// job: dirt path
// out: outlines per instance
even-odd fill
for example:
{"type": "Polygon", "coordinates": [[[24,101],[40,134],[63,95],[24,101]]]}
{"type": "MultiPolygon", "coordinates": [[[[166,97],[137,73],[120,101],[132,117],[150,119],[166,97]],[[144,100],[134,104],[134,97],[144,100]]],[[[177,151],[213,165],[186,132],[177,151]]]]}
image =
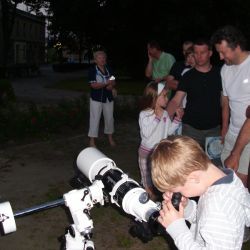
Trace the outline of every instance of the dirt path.
{"type": "Polygon", "coordinates": [[[64,80],[70,79],[71,80],[80,78],[86,75],[86,70],[82,70],[71,72],[54,72],[51,65],[45,65],[40,67],[40,75],[32,77],[27,77],[12,79],[12,85],[16,96],[19,101],[31,101],[35,103],[47,103],[45,104],[52,103],[57,103],[62,100],[70,100],[81,97],[82,93],[80,92],[64,90],[60,90],[45,88],[54,84],[59,81],[64,80]]]}
{"type": "MultiPolygon", "coordinates": [[[[12,147],[0,152],[0,203],[7,200],[10,201],[14,212],[29,207],[60,198],[65,193],[73,189],[69,183],[74,174],[73,167],[76,157],[80,151],[87,147],[88,143],[86,133],[77,136],[66,138],[61,138],[57,140],[26,145],[22,146],[12,147]]],[[[67,208],[62,206],[24,217],[16,219],[17,231],[9,235],[0,237],[0,250],[60,250],[60,245],[59,237],[64,235],[65,229],[70,223],[70,218],[68,217],[67,208]]],[[[138,238],[134,238],[128,233],[129,229],[133,224],[133,220],[127,216],[119,208],[108,205],[104,207],[96,207],[90,210],[94,225],[94,232],[93,239],[96,249],[123,250],[127,249],[132,250],[169,250],[175,249],[169,245],[170,241],[160,237],[156,237],[151,241],[145,244],[141,242],[138,238]]],[[[139,174],[137,164],[137,149],[139,141],[139,136],[136,119],[117,123],[116,140],[118,144],[116,148],[111,148],[108,144],[106,138],[102,137],[98,142],[98,146],[101,151],[110,158],[114,160],[118,167],[135,180],[139,181],[139,174]]],[[[250,243],[243,245],[244,250],[250,249],[250,243]]]]}
{"type": "MultiPolygon", "coordinates": [[[[62,138],[56,141],[36,143],[24,146],[12,147],[5,150],[0,153],[0,201],[10,201],[14,212],[26,208],[59,198],[65,193],[73,189],[69,183],[74,174],[73,168],[73,164],[79,152],[87,146],[87,138],[85,133],[81,135],[69,138],[62,138]]],[[[60,243],[57,238],[64,235],[64,230],[70,223],[65,207],[59,207],[24,217],[16,219],[17,227],[17,232],[0,238],[0,250],[54,250],[60,248],[60,243]]],[[[133,220],[122,214],[120,210],[109,206],[92,208],[91,213],[94,224],[94,234],[93,239],[97,249],[129,249],[133,250],[138,249],[150,250],[155,249],[168,249],[164,238],[157,237],[152,241],[147,244],[143,244],[140,240],[131,236],[128,232],[133,220]]],[[[137,126],[137,121],[133,120],[125,122],[121,121],[117,126],[116,139],[118,144],[116,148],[111,148],[103,136],[98,143],[99,148],[102,152],[115,161],[118,167],[138,181],[139,179],[139,174],[137,166],[137,149],[139,141],[139,136],[137,126]]]]}

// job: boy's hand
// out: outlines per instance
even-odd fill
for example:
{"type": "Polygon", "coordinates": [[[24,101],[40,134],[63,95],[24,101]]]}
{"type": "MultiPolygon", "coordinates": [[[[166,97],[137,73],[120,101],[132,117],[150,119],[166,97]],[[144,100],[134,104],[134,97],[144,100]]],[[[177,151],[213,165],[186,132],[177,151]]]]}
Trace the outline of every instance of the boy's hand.
{"type": "Polygon", "coordinates": [[[182,203],[180,203],[179,210],[178,212],[173,206],[171,200],[166,201],[165,199],[162,203],[162,210],[160,210],[160,215],[158,218],[159,223],[161,223],[163,227],[167,228],[170,224],[176,220],[184,217],[184,208],[182,203]]]}
{"type": "MultiPolygon", "coordinates": [[[[163,197],[164,201],[165,201],[167,202],[172,200],[173,192],[167,191],[163,193],[163,197]]],[[[188,203],[188,198],[186,198],[186,197],[182,195],[181,202],[184,209],[187,205],[188,203]]]]}

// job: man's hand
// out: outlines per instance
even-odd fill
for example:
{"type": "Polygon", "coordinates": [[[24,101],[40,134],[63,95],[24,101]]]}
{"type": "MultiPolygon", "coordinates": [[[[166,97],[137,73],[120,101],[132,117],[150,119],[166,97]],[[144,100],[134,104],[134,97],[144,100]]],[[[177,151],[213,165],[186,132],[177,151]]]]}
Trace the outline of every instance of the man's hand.
{"type": "Polygon", "coordinates": [[[180,120],[181,120],[184,114],[184,109],[182,108],[177,108],[176,113],[176,117],[180,120]]]}
{"type": "Polygon", "coordinates": [[[153,58],[149,52],[150,51],[147,52],[149,61],[152,62],[153,58]]]}
{"type": "Polygon", "coordinates": [[[248,106],[246,110],[246,116],[249,120],[250,118],[250,106],[248,106]]]}
{"type": "Polygon", "coordinates": [[[239,165],[240,155],[239,155],[235,153],[231,152],[230,156],[224,161],[224,165],[228,168],[232,168],[231,169],[235,171],[233,172],[237,172],[239,165]]]}

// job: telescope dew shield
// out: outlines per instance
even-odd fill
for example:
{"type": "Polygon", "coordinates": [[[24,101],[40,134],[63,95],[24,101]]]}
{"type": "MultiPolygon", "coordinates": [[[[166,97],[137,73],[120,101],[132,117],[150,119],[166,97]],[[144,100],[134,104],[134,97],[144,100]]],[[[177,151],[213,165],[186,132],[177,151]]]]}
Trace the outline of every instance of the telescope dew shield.
{"type": "Polygon", "coordinates": [[[89,147],[83,150],[79,155],[77,159],[77,165],[80,171],[92,182],[98,177],[99,180],[101,180],[104,186],[104,190],[110,195],[111,202],[116,204],[117,206],[122,207],[125,212],[134,216],[140,221],[148,221],[152,213],[159,210],[158,205],[152,201],[144,198],[146,193],[144,189],[140,187],[138,183],[124,174],[122,170],[118,168],[112,160],[108,158],[96,148],[89,147]]]}
{"type": "Polygon", "coordinates": [[[79,169],[92,183],[101,170],[109,165],[111,165],[115,166],[115,164],[112,160],[95,148],[93,147],[89,147],[81,151],[77,158],[76,162],[79,169]]]}

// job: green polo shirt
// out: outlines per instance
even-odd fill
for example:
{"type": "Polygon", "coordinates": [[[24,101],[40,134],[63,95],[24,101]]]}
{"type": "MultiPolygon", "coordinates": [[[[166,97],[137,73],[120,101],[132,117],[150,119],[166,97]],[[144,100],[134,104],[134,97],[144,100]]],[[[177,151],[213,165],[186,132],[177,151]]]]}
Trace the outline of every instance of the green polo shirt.
{"type": "Polygon", "coordinates": [[[170,70],[172,66],[176,60],[175,59],[171,54],[164,52],[162,52],[159,59],[154,59],[152,63],[153,67],[152,77],[153,79],[162,78],[169,74],[170,70]]]}

